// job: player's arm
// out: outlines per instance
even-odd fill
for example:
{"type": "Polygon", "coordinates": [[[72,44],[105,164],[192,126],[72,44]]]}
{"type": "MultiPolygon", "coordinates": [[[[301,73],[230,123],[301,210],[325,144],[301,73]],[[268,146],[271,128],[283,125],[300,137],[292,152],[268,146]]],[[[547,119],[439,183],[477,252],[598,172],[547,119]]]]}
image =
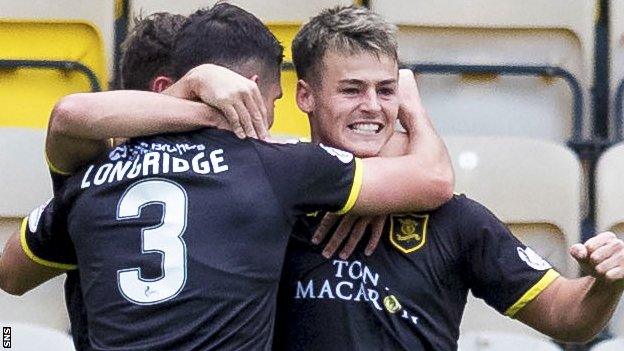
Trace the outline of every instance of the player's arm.
{"type": "Polygon", "coordinates": [[[43,283],[65,272],[65,270],[45,266],[37,263],[27,256],[22,247],[20,240],[20,231],[16,230],[7,241],[0,257],[0,288],[7,293],[14,295],[21,295],[43,283]]]}
{"type": "Polygon", "coordinates": [[[66,228],[66,220],[59,214],[63,212],[57,207],[57,201],[53,199],[45,204],[33,210],[31,214],[23,220],[20,228],[14,232],[7,242],[0,258],[0,287],[5,291],[16,295],[20,295],[56,276],[68,270],[76,268],[76,258],[74,248],[66,228]]]}
{"type": "Polygon", "coordinates": [[[582,278],[574,279],[568,279],[560,277],[554,281],[533,300],[517,313],[516,317],[526,324],[558,340],[570,342],[585,342],[590,340],[603,329],[611,317],[624,290],[624,243],[612,233],[606,232],[589,239],[585,244],[576,244],[571,249],[571,254],[590,275],[582,278]]]}
{"type": "Polygon", "coordinates": [[[214,65],[204,65],[195,68],[172,87],[170,93],[180,95],[187,98],[201,98],[219,108],[202,103],[150,92],[136,91],[120,91],[74,94],[63,98],[55,105],[50,118],[46,143],[46,154],[52,169],[62,173],[72,173],[103,153],[110,145],[109,138],[125,138],[169,132],[182,132],[209,126],[214,126],[225,129],[233,129],[241,137],[248,136],[257,137],[256,129],[247,127],[254,121],[260,120],[260,125],[264,126],[266,112],[262,100],[258,101],[259,90],[254,82],[233,72],[214,65]]]}
{"type": "Polygon", "coordinates": [[[113,91],[109,92],[73,94],[63,98],[54,107],[49,122],[46,141],[46,155],[51,168],[59,173],[73,173],[103,153],[111,146],[110,137],[130,137],[153,134],[165,131],[182,131],[198,128],[202,117],[206,115],[210,108],[200,103],[185,101],[160,94],[138,91],[113,91]]]}

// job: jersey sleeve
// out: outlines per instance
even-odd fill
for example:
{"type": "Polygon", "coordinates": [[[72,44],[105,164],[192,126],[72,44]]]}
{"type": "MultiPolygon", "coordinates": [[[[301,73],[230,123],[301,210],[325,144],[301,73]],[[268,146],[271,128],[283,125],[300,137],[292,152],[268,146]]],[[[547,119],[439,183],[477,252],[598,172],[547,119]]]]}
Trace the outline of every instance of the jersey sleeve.
{"type": "Polygon", "coordinates": [[[23,219],[21,227],[21,236],[20,241],[23,250],[28,257],[35,262],[44,266],[58,269],[69,270],[76,269],[77,260],[73,244],[68,232],[65,218],[62,211],[55,200],[51,199],[50,201],[33,210],[29,216],[23,219]]]}
{"type": "Polygon", "coordinates": [[[351,153],[321,145],[300,142],[293,144],[270,144],[258,142],[254,144],[273,190],[285,208],[291,210],[296,215],[317,211],[329,211],[343,214],[349,211],[354,205],[361,189],[363,172],[361,160],[355,157],[351,153]]]}
{"type": "Polygon", "coordinates": [[[536,297],[560,275],[552,266],[531,249],[520,242],[499,219],[484,207],[473,201],[466,199],[466,205],[460,217],[464,219],[463,228],[465,265],[468,269],[468,277],[473,294],[480,298],[501,313],[513,318],[517,312],[536,297]]]}

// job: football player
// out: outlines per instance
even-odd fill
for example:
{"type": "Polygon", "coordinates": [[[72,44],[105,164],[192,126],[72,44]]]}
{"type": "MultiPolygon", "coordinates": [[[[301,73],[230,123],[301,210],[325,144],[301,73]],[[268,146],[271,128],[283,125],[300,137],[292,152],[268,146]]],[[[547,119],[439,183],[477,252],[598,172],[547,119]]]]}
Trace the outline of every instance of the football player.
{"type": "MultiPolygon", "coordinates": [[[[281,350],[456,350],[460,323],[469,290],[502,314],[516,319],[558,340],[575,342],[588,340],[601,330],[610,318],[624,288],[624,244],[611,233],[602,233],[582,244],[575,244],[569,252],[591,273],[586,277],[572,280],[562,277],[540,256],[517,240],[490,211],[463,195],[458,195],[435,211],[398,213],[389,216],[378,249],[370,256],[371,248],[359,247],[350,259],[345,259],[355,246],[349,242],[339,258],[326,260],[341,243],[340,235],[332,237],[329,250],[312,244],[312,240],[323,242],[323,235],[329,229],[344,233],[352,228],[359,233],[372,221],[351,216],[338,223],[333,215],[323,222],[321,214],[308,217],[297,225],[288,247],[280,289],[276,329],[275,348],[281,350]]],[[[297,101],[302,110],[308,113],[312,128],[313,141],[347,150],[361,157],[393,152],[384,148],[391,136],[383,127],[395,121],[385,118],[381,104],[369,115],[357,108],[358,104],[385,94],[383,82],[397,71],[395,28],[366,8],[338,7],[323,11],[300,30],[293,42],[293,58],[299,79],[297,101]]],[[[401,100],[412,102],[417,119],[427,120],[413,77],[410,73],[400,81],[401,100]]]]}
{"type": "MultiPolygon", "coordinates": [[[[58,244],[75,244],[88,317],[91,343],[97,349],[121,344],[125,348],[267,348],[270,344],[272,305],[286,239],[279,233],[288,233],[294,219],[314,209],[340,209],[368,213],[396,209],[420,208],[423,198],[414,195],[422,182],[397,179],[405,165],[417,173],[421,161],[415,157],[415,132],[409,139],[410,156],[363,161],[367,172],[358,171],[358,160],[340,150],[309,145],[273,145],[247,140],[234,139],[227,133],[212,129],[194,133],[165,135],[133,140],[115,149],[106,157],[70,178],[57,182],[55,205],[35,222],[47,225],[56,233],[66,226],[72,238],[58,244]],[[415,191],[410,195],[385,184],[389,176],[415,191]],[[172,313],[153,315],[163,304],[170,308],[172,313]],[[119,328],[132,319],[134,328],[120,333],[119,328]],[[198,283],[211,279],[214,285],[201,288],[198,283]],[[187,319],[186,330],[172,323],[187,319]],[[117,286],[100,276],[116,276],[117,286]],[[122,261],[131,267],[116,270],[122,261]],[[129,240],[132,232],[143,233],[129,240]]],[[[175,62],[192,67],[197,54],[183,57],[199,47],[188,43],[206,37],[202,29],[224,29],[219,20],[230,23],[239,37],[213,36],[213,47],[221,49],[229,43],[237,46],[208,60],[227,65],[250,77],[259,78],[265,101],[272,102],[279,94],[279,64],[282,50],[275,50],[276,41],[252,38],[267,32],[255,18],[248,27],[236,20],[246,19],[237,7],[221,3],[210,11],[196,13],[181,31],[185,34],[176,45],[175,62]],[[272,59],[279,62],[274,66],[266,65],[272,59]]],[[[78,157],[70,157],[72,139],[60,137],[53,121],[65,111],[58,105],[51,123],[51,137],[48,144],[48,156],[59,178],[72,168],[69,164],[86,160],[82,155],[94,152],[88,146],[78,150],[78,157]]],[[[409,131],[416,131],[419,127],[407,110],[402,120],[409,131]]],[[[25,247],[38,246],[31,242],[25,247]]]]}

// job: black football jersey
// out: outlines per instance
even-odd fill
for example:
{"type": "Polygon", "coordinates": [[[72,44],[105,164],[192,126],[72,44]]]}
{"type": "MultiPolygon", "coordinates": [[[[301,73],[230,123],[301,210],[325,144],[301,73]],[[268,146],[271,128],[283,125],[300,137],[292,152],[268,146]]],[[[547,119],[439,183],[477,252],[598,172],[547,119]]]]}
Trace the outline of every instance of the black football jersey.
{"type": "Polygon", "coordinates": [[[484,207],[462,195],[454,198],[437,210],[429,212],[391,215],[386,223],[384,236],[374,254],[368,257],[363,254],[363,248],[359,247],[349,260],[325,259],[321,254],[324,244],[316,246],[310,243],[310,239],[323,215],[311,216],[298,223],[288,246],[280,288],[274,350],[328,351],[333,350],[424,350],[437,351],[456,350],[460,324],[469,289],[501,313],[512,316],[536,296],[558,276],[548,263],[516,239],[498,219],[484,207]]]}
{"type": "MultiPolygon", "coordinates": [[[[51,242],[64,246],[73,246],[87,315],[89,339],[94,350],[267,350],[271,348],[277,290],[288,237],[297,218],[311,211],[348,211],[354,204],[361,185],[362,171],[359,160],[343,151],[306,143],[270,144],[255,140],[239,140],[232,133],[213,129],[198,132],[163,135],[133,140],[112,150],[110,154],[69,179],[55,192],[54,209],[48,233],[67,232],[66,239],[48,240],[32,235],[25,245],[34,254],[51,242]]],[[[50,262],[72,264],[72,249],[62,248],[37,257],[50,262]]]]}

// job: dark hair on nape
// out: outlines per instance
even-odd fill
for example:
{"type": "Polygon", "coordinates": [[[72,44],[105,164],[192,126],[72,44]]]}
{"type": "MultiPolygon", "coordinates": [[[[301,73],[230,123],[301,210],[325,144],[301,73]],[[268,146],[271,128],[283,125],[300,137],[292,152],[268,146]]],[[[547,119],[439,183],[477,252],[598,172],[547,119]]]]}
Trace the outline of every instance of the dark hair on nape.
{"type": "Polygon", "coordinates": [[[253,62],[260,69],[278,72],[283,59],[283,47],[276,38],[258,18],[237,6],[226,3],[218,3],[211,8],[199,10],[190,16],[176,36],[173,53],[173,79],[178,80],[191,69],[202,64],[209,63],[220,65],[244,75],[241,65],[253,62]]]}
{"type": "Polygon", "coordinates": [[[158,12],[143,18],[140,16],[134,19],[134,26],[122,44],[121,73],[121,84],[123,89],[144,90],[150,90],[150,82],[158,76],[172,76],[171,57],[175,36],[186,20],[185,16],[162,12],[158,12]]]}

